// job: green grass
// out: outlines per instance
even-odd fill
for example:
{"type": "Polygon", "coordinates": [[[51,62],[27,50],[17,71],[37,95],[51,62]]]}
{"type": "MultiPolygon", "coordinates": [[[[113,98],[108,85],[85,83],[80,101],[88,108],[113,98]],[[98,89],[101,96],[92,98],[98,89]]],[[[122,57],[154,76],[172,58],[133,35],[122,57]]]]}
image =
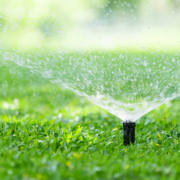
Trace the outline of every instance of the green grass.
{"type": "Polygon", "coordinates": [[[67,179],[71,180],[75,179],[79,180],[94,179],[100,180],[107,179],[126,179],[141,180],[178,179],[180,175],[179,167],[180,163],[180,125],[179,121],[180,115],[180,101],[177,99],[169,104],[163,105],[142,118],[137,122],[136,131],[136,145],[127,147],[123,146],[123,139],[122,122],[117,118],[81,97],[77,96],[71,92],[40,78],[37,75],[29,74],[26,69],[17,69],[13,72],[13,67],[3,66],[0,69],[1,74],[0,79],[0,179],[5,180],[52,180],[67,179]]]}

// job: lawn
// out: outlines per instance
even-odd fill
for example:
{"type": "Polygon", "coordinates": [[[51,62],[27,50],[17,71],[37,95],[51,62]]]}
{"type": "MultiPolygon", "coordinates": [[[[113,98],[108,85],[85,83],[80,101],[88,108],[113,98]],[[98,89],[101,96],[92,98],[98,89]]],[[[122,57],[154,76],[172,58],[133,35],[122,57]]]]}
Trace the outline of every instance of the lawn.
{"type": "Polygon", "coordinates": [[[90,180],[95,179],[99,180],[108,179],[128,179],[141,180],[178,179],[180,175],[180,145],[180,125],[179,121],[180,115],[180,99],[176,99],[171,102],[161,106],[143,117],[137,122],[136,129],[136,141],[135,145],[124,147],[123,141],[122,121],[110,114],[106,111],[91,103],[84,98],[76,95],[72,92],[49,82],[35,74],[29,73],[28,69],[10,67],[8,64],[0,66],[0,70],[1,74],[0,79],[0,179],[5,180],[56,180],[63,179],[90,180]]]}

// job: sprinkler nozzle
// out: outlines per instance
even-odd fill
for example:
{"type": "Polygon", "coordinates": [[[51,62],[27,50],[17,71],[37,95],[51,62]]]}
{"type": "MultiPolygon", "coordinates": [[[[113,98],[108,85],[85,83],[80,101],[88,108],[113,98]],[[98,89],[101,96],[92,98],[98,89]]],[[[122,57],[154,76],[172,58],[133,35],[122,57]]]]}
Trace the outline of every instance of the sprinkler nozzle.
{"type": "Polygon", "coordinates": [[[134,144],[135,142],[135,124],[136,126],[135,122],[125,121],[127,122],[123,122],[123,126],[124,132],[123,136],[124,138],[124,144],[125,146],[130,145],[130,143],[134,144]]]}

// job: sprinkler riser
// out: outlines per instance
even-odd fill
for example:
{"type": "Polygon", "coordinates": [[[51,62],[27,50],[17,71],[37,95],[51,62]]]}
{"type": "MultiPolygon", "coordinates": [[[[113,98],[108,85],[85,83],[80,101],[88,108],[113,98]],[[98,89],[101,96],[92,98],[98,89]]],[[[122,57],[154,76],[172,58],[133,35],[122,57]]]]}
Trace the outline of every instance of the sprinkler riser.
{"type": "Polygon", "coordinates": [[[126,146],[132,144],[130,143],[134,144],[135,142],[135,126],[136,126],[135,122],[125,121],[127,122],[123,122],[123,127],[124,133],[123,131],[124,145],[126,146]]]}

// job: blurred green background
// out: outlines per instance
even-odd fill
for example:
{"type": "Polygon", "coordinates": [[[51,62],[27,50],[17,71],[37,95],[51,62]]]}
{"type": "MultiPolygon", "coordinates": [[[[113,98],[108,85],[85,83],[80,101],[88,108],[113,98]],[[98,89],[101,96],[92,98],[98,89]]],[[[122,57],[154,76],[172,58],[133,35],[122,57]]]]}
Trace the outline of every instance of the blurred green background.
{"type": "Polygon", "coordinates": [[[74,50],[88,50],[93,48],[100,49],[106,49],[110,50],[115,49],[134,49],[138,50],[142,48],[165,49],[178,49],[180,38],[180,6],[179,0],[149,0],[151,1],[137,0],[136,1],[130,0],[122,1],[124,0],[94,0],[88,1],[78,0],[70,1],[54,0],[50,1],[46,0],[31,0],[29,1],[17,0],[0,1],[0,42],[2,46],[14,48],[21,50],[26,50],[32,48],[48,47],[49,48],[62,48],[74,50]]]}

